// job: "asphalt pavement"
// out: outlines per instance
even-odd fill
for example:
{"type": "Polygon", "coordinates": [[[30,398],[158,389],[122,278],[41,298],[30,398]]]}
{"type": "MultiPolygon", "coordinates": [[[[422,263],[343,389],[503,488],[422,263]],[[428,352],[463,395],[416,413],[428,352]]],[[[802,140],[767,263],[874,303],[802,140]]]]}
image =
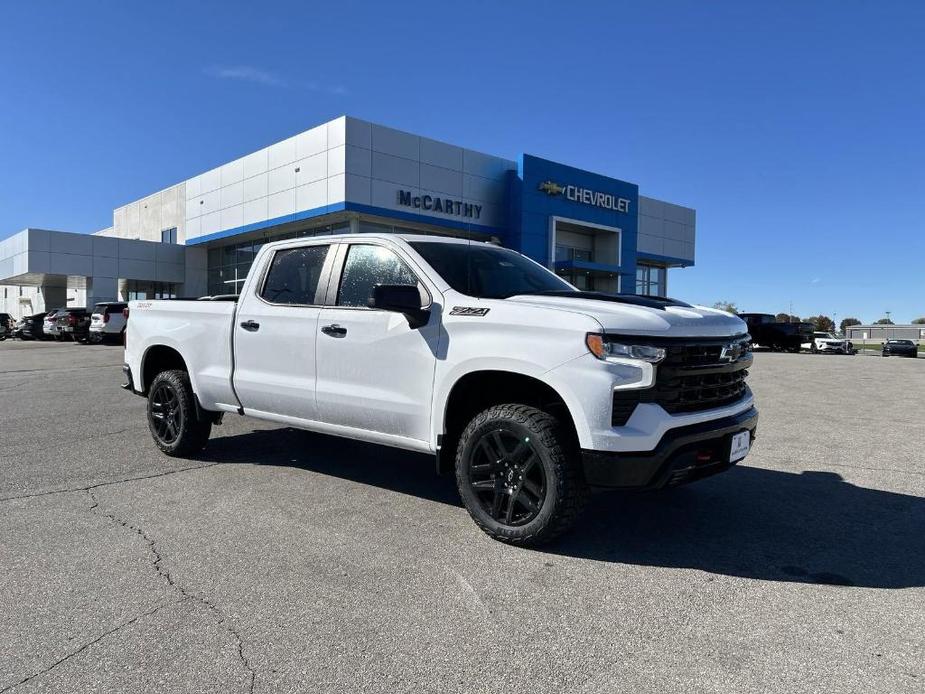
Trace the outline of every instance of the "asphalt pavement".
{"type": "Polygon", "coordinates": [[[460,505],[452,479],[435,477],[431,458],[228,416],[198,460],[165,458],[149,440],[142,399],[120,390],[121,347],[6,341],[0,350],[0,691],[31,692],[635,692],[923,692],[925,680],[925,361],[825,355],[757,354],[750,380],[761,412],[756,448],[743,464],[719,476],[664,493],[596,495],[573,534],[542,550],[519,549],[494,542],[479,532],[460,505]]]}

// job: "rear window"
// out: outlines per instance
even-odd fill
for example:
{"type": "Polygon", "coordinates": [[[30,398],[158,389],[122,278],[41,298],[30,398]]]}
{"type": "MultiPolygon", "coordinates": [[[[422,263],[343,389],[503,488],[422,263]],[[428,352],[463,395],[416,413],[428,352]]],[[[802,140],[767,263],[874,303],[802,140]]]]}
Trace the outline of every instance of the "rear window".
{"type": "Polygon", "coordinates": [[[316,305],[316,296],[322,271],[329,247],[325,245],[310,246],[279,250],[274,254],[260,297],[271,303],[297,305],[316,305]]]}

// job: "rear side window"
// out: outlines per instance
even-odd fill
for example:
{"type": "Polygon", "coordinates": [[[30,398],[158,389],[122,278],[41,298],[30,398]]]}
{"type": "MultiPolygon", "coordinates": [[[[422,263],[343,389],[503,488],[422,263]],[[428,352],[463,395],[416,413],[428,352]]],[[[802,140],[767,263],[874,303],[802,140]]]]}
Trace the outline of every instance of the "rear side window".
{"type": "Polygon", "coordinates": [[[277,251],[273,258],[260,296],[268,302],[279,304],[312,305],[316,304],[316,293],[329,246],[318,245],[277,251]]]}
{"type": "Polygon", "coordinates": [[[418,286],[419,282],[416,276],[394,252],[387,248],[375,245],[354,244],[349,247],[337,298],[337,305],[366,307],[376,285],[401,285],[418,286]]]}

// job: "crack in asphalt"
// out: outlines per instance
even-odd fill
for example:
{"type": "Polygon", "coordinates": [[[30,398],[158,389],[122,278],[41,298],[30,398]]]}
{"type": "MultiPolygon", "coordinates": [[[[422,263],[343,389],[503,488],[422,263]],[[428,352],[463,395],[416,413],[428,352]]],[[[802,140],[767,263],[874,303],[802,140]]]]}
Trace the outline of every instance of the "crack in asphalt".
{"type": "Polygon", "coordinates": [[[137,615],[104,633],[61,658],[47,667],[40,671],[32,674],[17,682],[0,689],[0,694],[10,691],[28,682],[49,672],[58,666],[81,653],[87,649],[111,635],[124,629],[130,626],[141,619],[152,615],[165,607],[178,604],[186,599],[186,596],[178,600],[161,604],[148,611],[137,615]]]}
{"type": "Polygon", "coordinates": [[[54,490],[0,498],[0,502],[10,501],[33,498],[50,495],[66,493],[85,492],[102,487],[125,483],[134,481],[152,479],[191,471],[205,469],[222,463],[219,462],[206,463],[206,464],[162,472],[148,475],[133,477],[98,483],[82,487],[54,490]]]}
{"type": "Polygon", "coordinates": [[[230,624],[222,611],[208,598],[188,592],[186,588],[177,582],[168,569],[164,567],[162,563],[164,558],[157,547],[155,540],[148,535],[141,527],[110,513],[103,511],[100,507],[99,501],[94,494],[92,488],[87,488],[87,493],[92,502],[89,510],[110,520],[114,523],[135,533],[144,540],[154,558],[152,565],[159,576],[163,578],[166,584],[177,591],[182,596],[181,601],[188,599],[199,602],[216,615],[218,625],[222,626],[235,640],[239,659],[247,675],[248,681],[247,692],[252,694],[255,685],[256,673],[245,654],[243,640],[239,632],[230,624]]]}

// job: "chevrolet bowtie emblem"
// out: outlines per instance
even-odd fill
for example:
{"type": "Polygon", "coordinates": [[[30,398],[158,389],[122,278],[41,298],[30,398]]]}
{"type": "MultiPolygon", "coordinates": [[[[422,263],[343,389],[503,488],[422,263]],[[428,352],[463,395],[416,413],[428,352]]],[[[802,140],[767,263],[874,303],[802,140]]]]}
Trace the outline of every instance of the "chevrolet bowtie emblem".
{"type": "Polygon", "coordinates": [[[564,191],[564,187],[552,181],[548,180],[543,182],[539,186],[539,190],[543,191],[549,195],[559,195],[564,191]]]}

